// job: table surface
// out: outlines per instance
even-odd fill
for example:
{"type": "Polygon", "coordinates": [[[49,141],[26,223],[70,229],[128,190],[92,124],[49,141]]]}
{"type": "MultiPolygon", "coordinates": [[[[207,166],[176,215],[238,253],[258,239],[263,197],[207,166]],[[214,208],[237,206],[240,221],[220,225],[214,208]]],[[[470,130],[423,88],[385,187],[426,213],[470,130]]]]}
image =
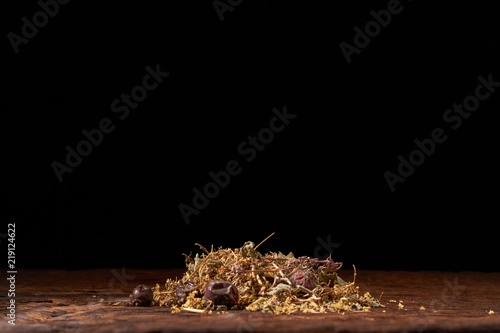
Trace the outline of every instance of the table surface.
{"type": "MultiPolygon", "coordinates": [[[[167,277],[181,276],[184,270],[138,270],[118,268],[114,269],[80,270],[73,271],[59,270],[18,270],[16,277],[16,317],[15,326],[9,324],[5,305],[10,301],[5,291],[0,295],[3,304],[1,311],[0,332],[257,332],[329,332],[333,331],[354,332],[470,332],[500,332],[500,273],[468,272],[417,272],[395,271],[357,271],[356,282],[362,293],[369,291],[377,299],[382,293],[381,302],[385,307],[363,312],[277,315],[244,311],[231,311],[226,314],[200,314],[184,312],[172,315],[166,307],[135,307],[122,305],[112,306],[106,302],[127,301],[132,289],[139,284],[147,284],[153,286],[157,283],[163,284],[167,277]]],[[[352,281],[354,271],[342,269],[338,273],[345,281],[352,281]]],[[[3,285],[4,291],[9,289],[4,279],[3,285]]]]}

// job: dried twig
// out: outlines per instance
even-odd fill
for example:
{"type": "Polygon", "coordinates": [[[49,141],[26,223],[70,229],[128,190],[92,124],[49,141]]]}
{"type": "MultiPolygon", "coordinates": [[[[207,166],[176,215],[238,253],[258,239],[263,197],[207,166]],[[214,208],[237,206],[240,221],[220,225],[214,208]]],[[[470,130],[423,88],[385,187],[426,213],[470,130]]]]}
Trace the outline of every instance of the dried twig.
{"type": "Polygon", "coordinates": [[[272,234],[265,238],[262,242],[257,245],[254,249],[257,250],[257,248],[261,245],[268,239],[276,233],[274,231],[272,234]]]}

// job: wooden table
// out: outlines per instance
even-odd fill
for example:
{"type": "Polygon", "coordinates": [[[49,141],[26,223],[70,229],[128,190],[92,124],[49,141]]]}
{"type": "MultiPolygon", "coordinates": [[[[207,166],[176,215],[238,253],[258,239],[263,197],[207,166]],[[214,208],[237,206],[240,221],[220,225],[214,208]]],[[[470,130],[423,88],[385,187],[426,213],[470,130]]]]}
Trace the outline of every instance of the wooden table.
{"type": "MultiPolygon", "coordinates": [[[[103,299],[107,302],[126,301],[132,289],[138,284],[144,283],[153,286],[157,283],[162,284],[167,277],[180,276],[183,270],[137,270],[117,268],[109,269],[66,271],[62,270],[18,270],[16,277],[16,326],[9,325],[6,308],[10,299],[7,295],[8,285],[2,282],[2,319],[0,323],[0,332],[274,332],[328,332],[332,331],[353,332],[433,332],[437,331],[458,332],[500,332],[500,273],[452,272],[358,271],[356,281],[362,293],[368,291],[377,298],[383,293],[380,301],[385,307],[366,312],[351,312],[343,314],[306,314],[276,315],[243,311],[236,311],[225,314],[201,314],[189,313],[171,314],[166,307],[151,307],[111,306],[98,300],[103,299]]],[[[341,269],[340,276],[347,281],[352,281],[353,271],[341,269]]]]}

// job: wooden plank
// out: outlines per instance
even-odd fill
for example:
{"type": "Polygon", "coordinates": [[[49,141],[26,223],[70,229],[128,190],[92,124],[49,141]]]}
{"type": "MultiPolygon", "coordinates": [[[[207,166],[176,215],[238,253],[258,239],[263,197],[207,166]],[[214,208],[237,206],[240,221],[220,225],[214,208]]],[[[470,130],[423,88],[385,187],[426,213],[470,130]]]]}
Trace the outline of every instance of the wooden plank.
{"type": "MultiPolygon", "coordinates": [[[[202,331],[221,332],[296,332],[300,331],[315,332],[340,331],[349,332],[429,332],[446,330],[452,332],[472,331],[483,332],[500,331],[500,273],[462,272],[413,272],[359,271],[356,280],[361,292],[368,291],[377,298],[383,292],[381,302],[386,307],[373,309],[369,312],[350,312],[343,314],[306,314],[276,315],[243,311],[234,311],[227,314],[170,313],[169,308],[159,307],[142,308],[123,305],[111,306],[98,301],[102,299],[108,302],[121,301],[124,305],[132,289],[139,283],[151,285],[164,282],[167,277],[181,276],[183,270],[154,270],[100,269],[75,271],[53,270],[18,270],[16,285],[16,326],[9,325],[3,305],[0,331],[5,332],[194,332],[202,331]]],[[[340,276],[346,280],[352,280],[352,271],[341,269],[340,276]]],[[[6,295],[1,295],[3,300],[8,301],[6,295]]]]}

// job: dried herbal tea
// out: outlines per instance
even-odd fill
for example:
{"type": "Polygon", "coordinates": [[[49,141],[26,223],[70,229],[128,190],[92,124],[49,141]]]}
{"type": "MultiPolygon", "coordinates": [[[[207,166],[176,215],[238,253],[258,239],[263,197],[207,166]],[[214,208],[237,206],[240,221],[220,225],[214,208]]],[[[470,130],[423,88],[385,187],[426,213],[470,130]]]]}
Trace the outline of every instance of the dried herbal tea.
{"type": "Polygon", "coordinates": [[[173,313],[183,310],[195,312],[208,312],[214,310],[241,310],[270,312],[276,314],[287,314],[297,312],[314,313],[354,311],[366,311],[374,307],[383,306],[367,292],[361,296],[355,282],[347,283],[336,274],[343,264],[335,262],[329,257],[324,260],[304,256],[296,258],[292,252],[285,256],[282,252],[262,254],[256,250],[267,238],[257,246],[252,242],[246,242],[240,249],[221,248],[209,251],[197,243],[204,252],[193,257],[185,255],[187,270],[181,279],[168,279],[163,288],[158,284],[153,289],[153,305],[166,306],[171,308],[173,313]]]}

